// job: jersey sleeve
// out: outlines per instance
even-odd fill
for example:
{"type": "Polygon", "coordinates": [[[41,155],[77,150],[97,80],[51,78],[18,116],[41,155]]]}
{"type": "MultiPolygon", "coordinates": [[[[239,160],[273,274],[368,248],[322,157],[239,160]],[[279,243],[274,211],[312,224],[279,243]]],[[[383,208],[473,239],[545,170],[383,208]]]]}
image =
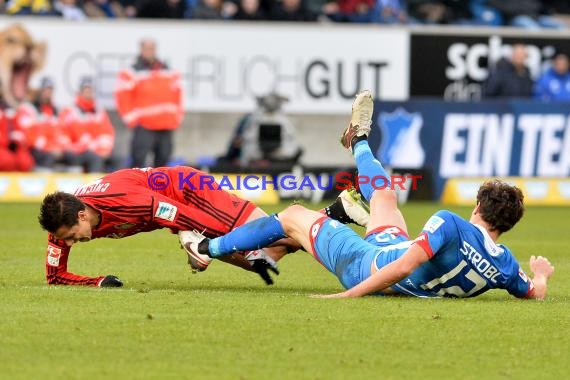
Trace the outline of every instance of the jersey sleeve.
{"type": "Polygon", "coordinates": [[[447,211],[439,211],[431,216],[429,220],[425,224],[419,236],[413,241],[425,250],[431,260],[441,248],[447,244],[453,235],[452,233],[455,224],[451,213],[447,211]]]}
{"type": "Polygon", "coordinates": [[[49,234],[46,256],[46,275],[47,283],[53,285],[84,285],[97,287],[105,276],[95,277],[82,276],[74,274],[67,271],[67,264],[70,248],[62,241],[54,238],[52,234],[49,234]]]}
{"type": "Polygon", "coordinates": [[[518,264],[518,270],[514,271],[513,276],[507,281],[505,289],[512,295],[518,298],[529,298],[533,295],[534,289],[534,285],[532,281],[520,266],[518,264]]]}
{"type": "Polygon", "coordinates": [[[180,202],[160,194],[153,194],[153,208],[152,210],[153,222],[162,228],[169,228],[174,234],[181,230],[186,230],[199,229],[203,227],[201,224],[188,216],[183,211],[186,206],[180,202]]]}

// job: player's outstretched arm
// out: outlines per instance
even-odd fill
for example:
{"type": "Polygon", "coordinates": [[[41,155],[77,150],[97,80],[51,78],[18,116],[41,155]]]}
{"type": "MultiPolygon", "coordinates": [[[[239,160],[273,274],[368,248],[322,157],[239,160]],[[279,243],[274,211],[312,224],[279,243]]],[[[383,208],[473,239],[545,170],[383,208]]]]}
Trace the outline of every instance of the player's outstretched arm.
{"type": "Polygon", "coordinates": [[[78,285],[98,287],[115,287],[122,286],[122,282],[114,276],[107,276],[92,277],[79,275],[68,272],[67,265],[70,249],[63,241],[55,239],[51,234],[48,237],[48,243],[46,257],[46,279],[48,284],[53,285],[78,285]],[[109,278],[114,277],[114,279],[109,278]]]}
{"type": "Polygon", "coordinates": [[[534,290],[531,296],[531,298],[542,300],[546,297],[547,289],[547,282],[554,272],[554,268],[547,258],[540,256],[536,257],[531,255],[529,263],[530,268],[534,275],[532,280],[534,285],[534,290]]]}
{"type": "Polygon", "coordinates": [[[382,268],[361,283],[350,289],[344,292],[335,294],[318,296],[320,298],[335,298],[358,297],[381,291],[400,281],[411,274],[416,268],[429,259],[429,257],[425,250],[417,244],[413,244],[400,258],[382,268]]]}

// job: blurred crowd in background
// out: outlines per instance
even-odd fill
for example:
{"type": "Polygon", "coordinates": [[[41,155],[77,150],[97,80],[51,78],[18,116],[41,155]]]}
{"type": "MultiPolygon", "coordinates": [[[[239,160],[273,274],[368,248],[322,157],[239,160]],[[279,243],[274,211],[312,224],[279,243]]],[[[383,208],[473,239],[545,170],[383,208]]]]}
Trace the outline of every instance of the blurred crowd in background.
{"type": "Polygon", "coordinates": [[[29,101],[23,102],[16,107],[10,107],[3,101],[0,105],[0,171],[64,171],[80,173],[85,172],[101,172],[117,170],[121,165],[120,160],[113,156],[115,132],[106,111],[96,105],[92,78],[88,77],[82,78],[78,86],[75,103],[59,108],[53,103],[53,96],[56,85],[50,77],[43,77],[36,95],[29,101]]]}
{"type": "Polygon", "coordinates": [[[522,44],[514,44],[510,56],[503,57],[491,65],[488,77],[483,86],[483,95],[484,99],[504,98],[533,99],[545,102],[570,102],[570,67],[568,55],[564,52],[559,51],[555,53],[551,61],[551,65],[534,81],[526,64],[528,54],[527,47],[522,44]]]}
{"type": "MultiPolygon", "coordinates": [[[[40,88],[29,97],[15,104],[0,95],[0,171],[31,171],[109,172],[124,167],[164,166],[172,164],[173,132],[181,126],[184,115],[179,72],[170,68],[157,57],[155,40],[143,40],[136,60],[131,67],[120,72],[114,94],[117,111],[124,124],[132,130],[127,157],[115,156],[115,128],[105,110],[97,105],[93,78],[85,77],[78,83],[74,104],[55,105],[52,98],[59,85],[47,75],[42,78],[40,88]]],[[[394,24],[442,24],[494,26],[508,25],[529,28],[565,28],[570,10],[570,1],[502,0],[439,1],[423,0],[283,0],[277,1],[255,0],[27,0],[0,1],[0,12],[11,15],[33,15],[80,20],[99,17],[118,18],[155,18],[299,21],[319,21],[394,24]]],[[[230,141],[227,153],[219,160],[228,164],[245,166],[265,162],[295,164],[303,153],[297,140],[294,126],[283,113],[281,105],[288,100],[275,92],[257,99],[258,107],[240,120],[230,141]]],[[[523,98],[546,102],[570,102],[570,64],[568,52],[558,51],[553,55],[549,66],[537,78],[533,78],[526,64],[528,53],[525,44],[513,44],[510,54],[495,62],[489,62],[489,76],[483,84],[483,99],[523,98]]]]}
{"type": "Polygon", "coordinates": [[[391,24],[448,24],[472,26],[511,26],[529,28],[564,28],[569,24],[570,14],[570,1],[564,0],[374,0],[171,0],[0,0],[0,13],[19,15],[55,16],[73,20],[81,20],[89,18],[156,18],[222,20],[250,20],[315,22],[320,21],[391,24]]]}
{"type": "Polygon", "coordinates": [[[153,40],[145,39],[140,42],[139,53],[133,65],[120,71],[114,93],[117,110],[125,125],[132,130],[128,157],[118,157],[115,152],[115,129],[105,109],[97,105],[93,77],[83,77],[78,84],[74,102],[60,108],[53,100],[57,85],[51,77],[45,75],[41,80],[39,89],[17,103],[10,104],[0,95],[0,171],[33,171],[46,172],[57,171],[97,173],[114,171],[124,167],[167,166],[171,158],[173,149],[173,131],[181,125],[183,114],[180,73],[172,70],[156,56],[156,45],[153,40]],[[152,155],[153,161],[146,161],[152,155]]]}
{"type": "MultiPolygon", "coordinates": [[[[138,56],[131,67],[120,72],[115,90],[116,106],[124,124],[133,130],[128,157],[118,157],[114,154],[115,130],[105,110],[97,106],[93,79],[85,76],[78,84],[75,103],[60,108],[53,103],[53,94],[58,85],[49,77],[43,77],[39,88],[33,97],[13,107],[0,99],[0,171],[31,171],[109,172],[127,166],[140,167],[169,165],[173,150],[173,133],[182,123],[183,115],[180,73],[172,70],[157,57],[156,41],[146,39],[141,41],[138,56]]],[[[258,107],[240,120],[230,141],[227,154],[219,159],[229,165],[250,166],[282,163],[295,164],[303,154],[293,125],[280,106],[289,100],[273,92],[257,99],[258,107]]],[[[556,52],[549,67],[534,81],[525,63],[528,53],[525,44],[514,44],[510,54],[491,64],[488,79],[483,83],[484,99],[533,99],[544,102],[570,102],[570,59],[564,52],[556,52]]]]}

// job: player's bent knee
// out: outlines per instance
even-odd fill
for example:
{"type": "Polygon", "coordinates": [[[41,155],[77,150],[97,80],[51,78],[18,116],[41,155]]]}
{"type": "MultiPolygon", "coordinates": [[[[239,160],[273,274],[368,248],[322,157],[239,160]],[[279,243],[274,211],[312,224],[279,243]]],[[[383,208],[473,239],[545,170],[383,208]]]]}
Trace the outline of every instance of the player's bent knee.
{"type": "Polygon", "coordinates": [[[282,211],[278,213],[279,219],[284,230],[287,235],[291,236],[292,233],[297,230],[297,222],[304,219],[304,215],[307,210],[306,208],[300,205],[292,205],[282,211]]]}
{"type": "Polygon", "coordinates": [[[372,196],[370,203],[373,204],[382,204],[384,205],[389,204],[393,204],[396,208],[398,199],[395,190],[386,189],[382,190],[378,190],[373,193],[372,196]]]}

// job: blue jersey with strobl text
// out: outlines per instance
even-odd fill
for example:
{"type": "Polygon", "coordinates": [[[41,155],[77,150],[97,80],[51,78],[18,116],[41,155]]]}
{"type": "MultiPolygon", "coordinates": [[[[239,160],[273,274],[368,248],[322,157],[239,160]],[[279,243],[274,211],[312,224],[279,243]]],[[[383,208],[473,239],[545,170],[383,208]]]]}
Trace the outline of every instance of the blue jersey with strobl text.
{"type": "Polygon", "coordinates": [[[451,212],[443,210],[436,213],[428,220],[418,238],[413,241],[407,241],[395,235],[393,244],[389,244],[390,236],[389,231],[376,236],[377,245],[381,247],[374,261],[377,268],[381,268],[403,255],[411,244],[419,244],[431,258],[419,267],[408,277],[392,286],[393,290],[404,294],[422,297],[472,297],[494,288],[506,289],[512,295],[522,298],[532,295],[533,285],[508,248],[494,242],[483,227],[471,223],[451,212]]]}

